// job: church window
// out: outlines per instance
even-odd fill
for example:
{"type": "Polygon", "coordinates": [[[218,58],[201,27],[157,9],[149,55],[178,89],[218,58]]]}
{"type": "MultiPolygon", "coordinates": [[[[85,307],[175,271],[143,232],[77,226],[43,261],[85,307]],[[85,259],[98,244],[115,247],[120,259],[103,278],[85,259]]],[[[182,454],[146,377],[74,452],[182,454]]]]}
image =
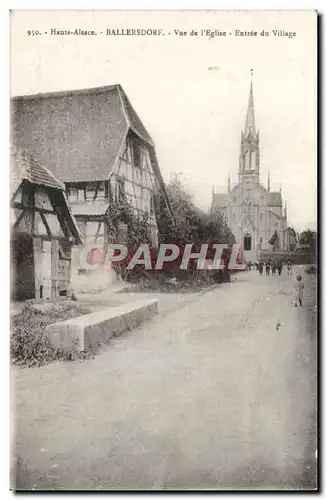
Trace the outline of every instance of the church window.
{"type": "Polygon", "coordinates": [[[236,217],[234,213],[233,215],[233,222],[237,221],[236,220],[236,217]]]}
{"type": "Polygon", "coordinates": [[[233,202],[236,203],[237,202],[237,198],[235,195],[233,198],[233,202]]]}
{"type": "Polygon", "coordinates": [[[245,233],[243,245],[245,251],[251,250],[252,239],[250,234],[248,232],[246,235],[245,233]]]}
{"type": "Polygon", "coordinates": [[[263,220],[263,214],[261,211],[260,216],[260,222],[264,221],[263,220]]]}

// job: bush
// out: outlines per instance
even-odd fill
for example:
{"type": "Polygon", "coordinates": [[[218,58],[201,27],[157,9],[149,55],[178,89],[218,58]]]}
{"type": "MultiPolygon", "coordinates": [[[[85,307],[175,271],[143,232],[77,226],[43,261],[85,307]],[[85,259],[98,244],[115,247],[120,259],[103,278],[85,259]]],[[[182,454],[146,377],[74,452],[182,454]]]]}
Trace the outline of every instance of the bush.
{"type": "Polygon", "coordinates": [[[308,265],[310,266],[306,266],[305,271],[305,273],[310,274],[317,274],[317,266],[315,265],[308,265]]]}
{"type": "Polygon", "coordinates": [[[12,319],[10,345],[11,359],[14,364],[30,366],[41,366],[56,360],[73,360],[89,358],[93,354],[91,351],[85,352],[79,351],[76,344],[71,350],[64,350],[51,345],[45,333],[46,326],[55,322],[82,315],[90,312],[75,305],[68,303],[62,304],[53,304],[53,307],[44,311],[39,311],[30,306],[25,306],[21,313],[12,319]]]}

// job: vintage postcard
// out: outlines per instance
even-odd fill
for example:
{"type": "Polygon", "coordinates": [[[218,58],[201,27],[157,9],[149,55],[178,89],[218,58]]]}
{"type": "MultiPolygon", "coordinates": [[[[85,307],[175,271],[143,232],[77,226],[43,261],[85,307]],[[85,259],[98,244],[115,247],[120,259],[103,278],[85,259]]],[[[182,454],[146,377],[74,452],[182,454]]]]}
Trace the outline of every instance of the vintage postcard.
{"type": "Polygon", "coordinates": [[[11,286],[11,489],[16,490],[101,490],[148,491],[219,490],[254,491],[314,490],[318,489],[317,364],[317,13],[313,11],[135,11],[13,10],[10,15],[11,32],[10,159],[11,286]]]}

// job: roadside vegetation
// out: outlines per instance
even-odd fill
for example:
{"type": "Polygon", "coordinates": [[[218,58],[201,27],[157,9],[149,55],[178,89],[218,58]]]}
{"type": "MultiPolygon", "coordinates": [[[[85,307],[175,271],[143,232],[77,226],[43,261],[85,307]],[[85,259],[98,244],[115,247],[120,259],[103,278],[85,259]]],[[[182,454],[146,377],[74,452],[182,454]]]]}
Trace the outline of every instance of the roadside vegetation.
{"type": "Polygon", "coordinates": [[[26,304],[21,313],[13,317],[11,323],[10,353],[12,363],[16,365],[33,366],[41,366],[57,360],[81,360],[86,359],[94,354],[91,352],[80,352],[76,346],[68,351],[52,346],[49,341],[45,333],[46,326],[50,324],[89,313],[90,311],[73,302],[67,301],[68,302],[50,303],[43,304],[45,307],[26,304]]]}

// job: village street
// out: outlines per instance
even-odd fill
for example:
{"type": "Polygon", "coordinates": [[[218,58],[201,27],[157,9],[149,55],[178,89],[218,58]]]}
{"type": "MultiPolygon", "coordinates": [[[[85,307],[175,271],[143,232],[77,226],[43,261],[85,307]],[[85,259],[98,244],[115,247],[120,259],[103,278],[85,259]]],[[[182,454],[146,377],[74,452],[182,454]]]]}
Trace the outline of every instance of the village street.
{"type": "Polygon", "coordinates": [[[32,369],[14,367],[12,371],[13,419],[13,453],[18,457],[17,474],[17,488],[51,489],[130,489],[311,488],[315,485],[314,475],[316,444],[316,340],[313,290],[316,278],[305,274],[304,308],[294,308],[291,293],[294,276],[258,276],[255,271],[239,273],[233,283],[220,285],[205,293],[184,296],[170,312],[166,310],[148,323],[114,340],[91,361],[54,363],[44,367],[32,369]]]}

